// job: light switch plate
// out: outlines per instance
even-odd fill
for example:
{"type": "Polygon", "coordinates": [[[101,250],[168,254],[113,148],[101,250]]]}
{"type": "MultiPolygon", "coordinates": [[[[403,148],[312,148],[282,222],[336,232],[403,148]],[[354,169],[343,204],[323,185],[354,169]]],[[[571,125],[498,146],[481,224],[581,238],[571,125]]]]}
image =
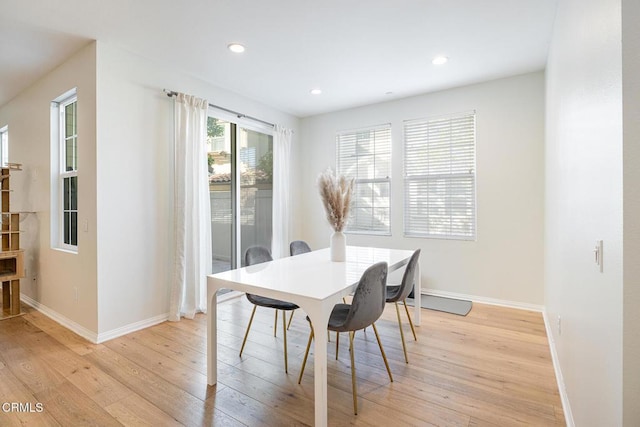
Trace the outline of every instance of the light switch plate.
{"type": "Polygon", "coordinates": [[[601,240],[597,240],[596,243],[594,250],[595,261],[596,265],[598,265],[600,273],[601,272],[603,272],[603,241],[601,240]]]}

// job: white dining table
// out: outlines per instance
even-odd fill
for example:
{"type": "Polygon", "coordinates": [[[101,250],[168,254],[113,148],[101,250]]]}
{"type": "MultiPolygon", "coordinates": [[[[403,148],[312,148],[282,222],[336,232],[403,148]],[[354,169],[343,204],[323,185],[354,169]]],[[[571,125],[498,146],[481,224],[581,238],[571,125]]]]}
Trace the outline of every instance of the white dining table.
{"type": "MultiPolygon", "coordinates": [[[[409,250],[348,246],[346,252],[346,262],[331,262],[329,248],[215,274],[207,276],[207,299],[208,303],[207,322],[207,376],[209,385],[215,385],[217,381],[217,291],[224,288],[270,297],[295,303],[305,311],[314,326],[315,341],[314,359],[315,425],[319,427],[327,426],[328,418],[327,393],[327,328],[329,316],[335,304],[341,302],[342,298],[353,292],[362,274],[369,266],[382,261],[387,262],[389,272],[399,269],[407,264],[413,252],[409,250]]],[[[421,319],[420,304],[421,291],[419,262],[418,262],[414,295],[414,323],[419,326],[421,319]]]]}

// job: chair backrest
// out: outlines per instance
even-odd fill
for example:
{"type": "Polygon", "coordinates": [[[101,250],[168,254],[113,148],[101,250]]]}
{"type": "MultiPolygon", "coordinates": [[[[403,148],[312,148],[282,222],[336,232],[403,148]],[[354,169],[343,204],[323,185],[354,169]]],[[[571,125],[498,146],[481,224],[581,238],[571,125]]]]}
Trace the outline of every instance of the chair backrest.
{"type": "Polygon", "coordinates": [[[245,256],[245,265],[249,266],[262,263],[273,260],[273,259],[268,249],[262,246],[252,246],[246,249],[245,256]]]}
{"type": "MultiPolygon", "coordinates": [[[[273,259],[268,249],[262,246],[255,245],[248,248],[245,253],[245,266],[249,266],[263,263],[268,261],[272,261],[273,259]]],[[[245,293],[246,297],[251,303],[255,304],[259,304],[254,295],[249,293],[245,293]]]]}
{"type": "Polygon", "coordinates": [[[290,244],[290,255],[293,256],[298,255],[304,253],[311,252],[311,249],[308,244],[304,241],[300,240],[295,240],[297,241],[292,241],[290,244]]]}
{"type": "Polygon", "coordinates": [[[382,315],[386,302],[386,287],[388,267],[386,262],[381,262],[373,265],[364,272],[358,284],[353,297],[350,309],[343,326],[344,330],[360,330],[372,324],[382,315]]]}
{"type": "Polygon", "coordinates": [[[396,294],[387,299],[388,302],[404,301],[409,295],[412,291],[416,279],[417,263],[418,263],[421,250],[417,249],[412,255],[405,269],[402,280],[396,294]]]}

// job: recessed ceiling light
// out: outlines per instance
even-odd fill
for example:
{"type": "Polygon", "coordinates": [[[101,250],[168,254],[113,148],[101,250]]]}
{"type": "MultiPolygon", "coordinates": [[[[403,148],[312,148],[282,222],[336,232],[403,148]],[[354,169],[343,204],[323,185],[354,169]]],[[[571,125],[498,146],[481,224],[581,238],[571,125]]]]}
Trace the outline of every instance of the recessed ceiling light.
{"type": "Polygon", "coordinates": [[[440,65],[444,64],[448,61],[448,57],[444,56],[437,56],[433,58],[432,63],[435,65],[440,65]]]}
{"type": "Polygon", "coordinates": [[[322,92],[322,90],[318,88],[315,88],[310,91],[310,93],[313,95],[320,95],[322,92]]]}
{"type": "Polygon", "coordinates": [[[228,49],[233,52],[236,53],[242,53],[245,51],[245,47],[242,45],[237,43],[233,43],[228,45],[228,49]]]}

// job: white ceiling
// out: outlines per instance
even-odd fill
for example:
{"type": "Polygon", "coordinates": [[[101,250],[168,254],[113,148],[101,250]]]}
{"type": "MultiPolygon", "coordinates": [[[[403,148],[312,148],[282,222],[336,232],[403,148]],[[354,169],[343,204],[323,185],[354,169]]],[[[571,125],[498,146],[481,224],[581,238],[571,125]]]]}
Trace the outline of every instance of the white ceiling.
{"type": "Polygon", "coordinates": [[[0,0],[0,105],[4,104],[91,40],[103,40],[162,64],[170,64],[203,80],[301,117],[544,69],[557,0],[197,0],[0,0]],[[243,55],[233,54],[226,49],[230,42],[240,42],[248,48],[243,55]],[[451,58],[445,66],[434,66],[430,60],[439,53],[451,58]],[[317,86],[324,91],[320,96],[313,96],[308,92],[317,86]]]}

